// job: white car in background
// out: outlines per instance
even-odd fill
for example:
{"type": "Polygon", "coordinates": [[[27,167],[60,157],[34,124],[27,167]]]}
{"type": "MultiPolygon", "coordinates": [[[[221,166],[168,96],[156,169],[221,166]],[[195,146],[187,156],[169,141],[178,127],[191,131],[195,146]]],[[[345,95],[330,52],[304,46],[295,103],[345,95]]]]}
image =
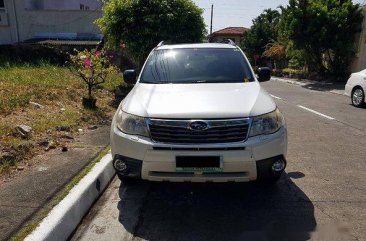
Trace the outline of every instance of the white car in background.
{"type": "Polygon", "coordinates": [[[345,95],[351,97],[352,104],[357,107],[360,107],[365,105],[365,101],[366,101],[365,97],[366,85],[366,69],[352,74],[351,74],[350,78],[349,78],[345,87],[345,95]]]}

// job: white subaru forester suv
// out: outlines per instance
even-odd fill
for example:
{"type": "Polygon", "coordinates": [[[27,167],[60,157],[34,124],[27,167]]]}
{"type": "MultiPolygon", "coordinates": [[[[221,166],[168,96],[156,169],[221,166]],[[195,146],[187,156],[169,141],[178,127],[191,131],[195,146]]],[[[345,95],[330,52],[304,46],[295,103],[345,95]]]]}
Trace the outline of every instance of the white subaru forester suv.
{"type": "Polygon", "coordinates": [[[136,83],[132,90],[119,106],[113,119],[111,130],[111,149],[113,157],[113,164],[119,178],[125,181],[134,178],[155,181],[190,182],[244,182],[256,180],[262,180],[273,183],[277,181],[286,167],[287,133],[284,118],[272,99],[258,82],[270,80],[270,70],[266,68],[259,69],[258,76],[255,75],[247,59],[241,49],[232,44],[204,43],[203,44],[159,45],[150,53],[139,75],[133,70],[125,70],[123,79],[128,83],[136,83]]]}

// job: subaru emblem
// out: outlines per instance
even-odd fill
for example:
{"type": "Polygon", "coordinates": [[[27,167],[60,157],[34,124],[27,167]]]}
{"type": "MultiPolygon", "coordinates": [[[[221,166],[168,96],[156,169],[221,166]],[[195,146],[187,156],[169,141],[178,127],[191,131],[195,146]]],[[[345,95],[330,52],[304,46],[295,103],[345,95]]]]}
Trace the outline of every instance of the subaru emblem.
{"type": "Polygon", "coordinates": [[[209,127],[208,123],[207,123],[203,121],[193,121],[195,122],[191,122],[189,126],[189,129],[197,131],[200,131],[207,130],[209,127]]]}

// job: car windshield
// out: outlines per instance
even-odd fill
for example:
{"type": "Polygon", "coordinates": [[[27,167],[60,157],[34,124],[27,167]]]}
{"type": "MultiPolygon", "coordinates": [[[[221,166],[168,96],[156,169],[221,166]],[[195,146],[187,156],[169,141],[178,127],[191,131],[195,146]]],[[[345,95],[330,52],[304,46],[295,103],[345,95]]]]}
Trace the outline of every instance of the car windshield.
{"type": "Polygon", "coordinates": [[[166,84],[179,83],[231,83],[250,82],[254,81],[249,65],[240,50],[235,48],[193,48],[191,49],[171,49],[157,50],[152,53],[148,59],[141,76],[140,83],[166,84]]]}

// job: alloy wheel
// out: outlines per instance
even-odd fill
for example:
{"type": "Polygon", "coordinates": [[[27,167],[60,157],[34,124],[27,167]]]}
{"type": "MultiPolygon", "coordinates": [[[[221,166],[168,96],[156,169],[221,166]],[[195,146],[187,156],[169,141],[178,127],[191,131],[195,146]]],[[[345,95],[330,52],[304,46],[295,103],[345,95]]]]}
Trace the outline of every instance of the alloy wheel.
{"type": "Polygon", "coordinates": [[[352,99],[352,103],[356,106],[361,106],[359,105],[363,104],[364,98],[364,94],[362,89],[358,88],[353,91],[352,99]]]}

